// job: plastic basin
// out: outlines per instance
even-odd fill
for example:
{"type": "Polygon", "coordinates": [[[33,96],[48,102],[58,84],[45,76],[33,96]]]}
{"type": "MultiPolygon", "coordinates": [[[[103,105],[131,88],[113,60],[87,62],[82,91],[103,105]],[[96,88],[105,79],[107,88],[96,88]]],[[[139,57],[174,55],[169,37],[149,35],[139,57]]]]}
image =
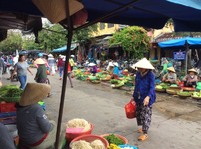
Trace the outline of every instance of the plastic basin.
{"type": "Polygon", "coordinates": [[[90,135],[92,134],[88,135],[85,135],[77,137],[71,141],[70,146],[71,148],[71,144],[76,141],[83,140],[87,142],[91,142],[97,140],[98,140],[102,141],[105,147],[105,149],[106,149],[110,146],[109,145],[108,141],[104,138],[100,136],[94,135],[90,135]]]}
{"type": "Polygon", "coordinates": [[[68,144],[70,142],[77,137],[89,134],[93,133],[92,132],[94,127],[93,124],[90,123],[91,127],[88,131],[82,132],[77,131],[79,132],[70,132],[70,133],[66,131],[66,137],[68,144]]]}
{"type": "MultiPolygon", "coordinates": [[[[124,141],[124,144],[128,144],[128,140],[124,137],[120,135],[116,134],[114,134],[115,136],[124,141]]],[[[110,135],[112,134],[105,134],[101,135],[101,137],[105,137],[110,135]]]]}
{"type": "Polygon", "coordinates": [[[120,149],[121,148],[129,147],[133,149],[139,149],[137,147],[130,145],[119,145],[120,149]]]}

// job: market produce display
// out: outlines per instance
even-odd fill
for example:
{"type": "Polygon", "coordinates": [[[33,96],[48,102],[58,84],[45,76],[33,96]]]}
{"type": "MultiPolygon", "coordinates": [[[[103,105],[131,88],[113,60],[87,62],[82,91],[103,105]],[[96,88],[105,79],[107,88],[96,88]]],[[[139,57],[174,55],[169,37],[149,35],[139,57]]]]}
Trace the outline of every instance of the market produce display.
{"type": "Polygon", "coordinates": [[[111,134],[109,135],[104,137],[109,143],[110,144],[119,145],[123,145],[124,143],[124,141],[118,137],[113,134],[111,134]]]}
{"type": "Polygon", "coordinates": [[[78,140],[80,141],[76,141],[74,142],[70,145],[71,149],[105,149],[105,147],[102,141],[100,140],[95,140],[91,142],[89,142],[82,140],[78,140]]]}
{"type": "Polygon", "coordinates": [[[162,83],[158,85],[155,87],[158,89],[167,89],[171,86],[167,83],[162,83]]]}
{"type": "Polygon", "coordinates": [[[191,96],[193,94],[190,92],[184,91],[180,91],[176,93],[178,94],[177,95],[182,99],[184,99],[191,96]]]}
{"type": "MultiPolygon", "coordinates": [[[[102,81],[110,81],[111,85],[111,87],[115,89],[116,88],[120,88],[124,86],[128,86],[130,87],[134,86],[133,84],[135,77],[133,76],[128,75],[130,74],[123,75],[117,79],[111,79],[111,75],[107,72],[104,71],[96,73],[96,75],[91,74],[90,72],[85,69],[74,69],[73,72],[75,78],[79,80],[85,81],[89,81],[95,84],[101,83],[99,82],[102,81]]],[[[124,71],[127,72],[127,70],[124,71]]]]}
{"type": "Polygon", "coordinates": [[[125,145],[120,145],[118,146],[122,149],[139,149],[137,147],[127,144],[125,145]]]}
{"type": "Polygon", "coordinates": [[[114,144],[110,144],[109,148],[107,149],[137,149],[137,147],[129,145],[120,145],[118,146],[114,144]]]}
{"type": "Polygon", "coordinates": [[[192,93],[185,91],[181,91],[176,93],[180,96],[190,97],[192,93]]]}
{"type": "Polygon", "coordinates": [[[85,132],[91,129],[91,127],[90,123],[83,119],[79,119],[77,118],[75,119],[69,120],[66,125],[68,129],[69,128],[83,128],[82,132],[85,132]]]}
{"type": "Polygon", "coordinates": [[[121,149],[121,148],[114,144],[109,144],[111,145],[107,148],[110,149],[121,149]]]}
{"type": "Polygon", "coordinates": [[[193,92],[192,96],[191,97],[195,99],[200,100],[201,98],[201,91],[199,92],[193,92]]]}
{"type": "Polygon", "coordinates": [[[7,85],[0,88],[0,99],[1,101],[10,102],[19,102],[20,97],[23,91],[24,90],[22,90],[18,87],[14,85],[7,85]]]}
{"type": "Polygon", "coordinates": [[[166,92],[171,95],[177,95],[177,92],[179,91],[172,89],[166,89],[166,92]]]}
{"type": "Polygon", "coordinates": [[[195,92],[191,95],[194,97],[200,97],[201,99],[201,91],[199,92],[195,92]]]}
{"type": "Polygon", "coordinates": [[[110,81],[111,77],[110,75],[105,76],[107,77],[101,78],[99,79],[102,81],[110,81]]]}
{"type": "Polygon", "coordinates": [[[92,149],[92,146],[91,148],[90,143],[83,140],[79,140],[81,141],[76,141],[72,143],[70,147],[72,148],[70,149],[92,149]]]}

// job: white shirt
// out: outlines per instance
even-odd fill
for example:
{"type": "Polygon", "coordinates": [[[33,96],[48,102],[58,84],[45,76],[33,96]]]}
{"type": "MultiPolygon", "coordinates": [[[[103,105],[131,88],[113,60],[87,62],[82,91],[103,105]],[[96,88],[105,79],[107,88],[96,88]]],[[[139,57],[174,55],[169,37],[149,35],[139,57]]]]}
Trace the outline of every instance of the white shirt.
{"type": "Polygon", "coordinates": [[[15,65],[18,61],[18,57],[14,57],[13,60],[13,64],[15,65]]]}

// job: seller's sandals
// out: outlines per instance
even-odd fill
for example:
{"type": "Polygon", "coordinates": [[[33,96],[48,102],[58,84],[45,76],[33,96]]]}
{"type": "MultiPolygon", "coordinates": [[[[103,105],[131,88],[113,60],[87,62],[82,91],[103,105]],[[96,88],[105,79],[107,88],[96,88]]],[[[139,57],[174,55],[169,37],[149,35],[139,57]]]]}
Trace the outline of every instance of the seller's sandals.
{"type": "Polygon", "coordinates": [[[148,135],[146,134],[141,135],[138,139],[140,141],[144,141],[148,139],[148,135]]]}
{"type": "Polygon", "coordinates": [[[139,133],[143,133],[142,128],[139,128],[137,132],[139,133]]]}

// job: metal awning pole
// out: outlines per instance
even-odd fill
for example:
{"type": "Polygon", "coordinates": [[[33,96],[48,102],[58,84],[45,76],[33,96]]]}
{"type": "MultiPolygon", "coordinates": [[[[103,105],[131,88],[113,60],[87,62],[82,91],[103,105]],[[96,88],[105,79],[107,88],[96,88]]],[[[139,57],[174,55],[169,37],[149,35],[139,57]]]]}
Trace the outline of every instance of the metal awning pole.
{"type": "Polygon", "coordinates": [[[186,59],[185,68],[185,74],[189,73],[188,72],[187,68],[188,70],[188,56],[189,46],[187,42],[186,43],[186,56],[185,61],[186,59]]]}
{"type": "Polygon", "coordinates": [[[63,78],[62,89],[60,103],[59,113],[58,120],[57,131],[56,136],[55,149],[58,149],[59,145],[59,141],[60,135],[61,127],[63,112],[65,96],[67,81],[67,76],[68,66],[70,54],[71,45],[73,33],[73,28],[72,21],[70,16],[69,5],[69,0],[66,0],[66,11],[68,23],[68,27],[67,32],[68,30],[67,41],[67,47],[66,54],[65,52],[66,58],[64,72],[63,78]]]}

